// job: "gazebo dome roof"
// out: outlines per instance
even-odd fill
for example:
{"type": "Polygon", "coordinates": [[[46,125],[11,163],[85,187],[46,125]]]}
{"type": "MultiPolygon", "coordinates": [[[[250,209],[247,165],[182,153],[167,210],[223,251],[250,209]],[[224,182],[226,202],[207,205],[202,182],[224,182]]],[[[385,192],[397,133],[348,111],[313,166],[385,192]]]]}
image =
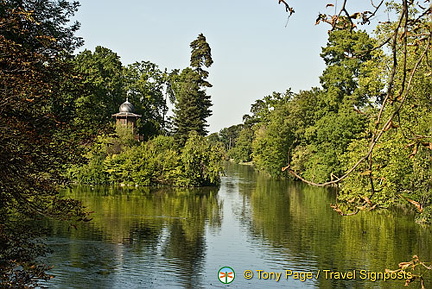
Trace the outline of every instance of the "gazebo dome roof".
{"type": "Polygon", "coordinates": [[[133,105],[126,99],[126,101],[120,105],[119,110],[119,112],[112,115],[112,117],[114,117],[117,119],[136,119],[142,117],[142,115],[139,115],[134,113],[135,109],[133,105]]]}
{"type": "Polygon", "coordinates": [[[126,101],[120,105],[119,110],[120,113],[133,113],[134,111],[134,107],[128,100],[127,98],[126,101]]]}

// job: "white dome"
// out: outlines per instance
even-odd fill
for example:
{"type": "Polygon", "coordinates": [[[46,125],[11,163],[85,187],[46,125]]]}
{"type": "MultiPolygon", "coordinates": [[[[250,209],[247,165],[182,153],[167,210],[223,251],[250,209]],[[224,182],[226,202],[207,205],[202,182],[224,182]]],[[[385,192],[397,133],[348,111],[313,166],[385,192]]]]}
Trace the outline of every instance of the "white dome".
{"type": "Polygon", "coordinates": [[[120,105],[119,110],[120,113],[124,112],[125,113],[133,113],[134,111],[134,107],[127,99],[125,102],[120,105]]]}

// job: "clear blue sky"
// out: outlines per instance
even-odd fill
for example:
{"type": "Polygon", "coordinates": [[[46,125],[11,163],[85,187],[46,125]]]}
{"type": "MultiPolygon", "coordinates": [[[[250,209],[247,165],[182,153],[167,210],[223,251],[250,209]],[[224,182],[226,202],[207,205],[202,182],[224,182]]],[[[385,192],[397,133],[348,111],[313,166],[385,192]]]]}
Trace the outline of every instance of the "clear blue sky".
{"type": "Polygon", "coordinates": [[[253,102],[275,91],[283,92],[290,87],[295,92],[309,89],[314,86],[319,86],[319,78],[324,68],[324,64],[319,55],[327,39],[327,32],[330,27],[326,24],[314,25],[318,13],[334,13],[334,7],[325,8],[327,3],[335,3],[335,1],[315,0],[306,1],[288,0],[295,10],[286,27],[287,14],[283,5],[279,5],[277,0],[124,0],[80,0],[81,6],[75,18],[81,23],[81,28],[77,35],[83,37],[85,41],[84,48],[92,50],[99,45],[109,48],[120,55],[122,63],[126,65],[138,61],[150,61],[157,64],[162,69],[183,69],[189,65],[190,53],[189,44],[202,32],[211,46],[214,63],[209,70],[209,80],[214,86],[208,90],[213,102],[213,115],[208,119],[210,132],[216,132],[223,128],[242,122],[242,116],[249,112],[250,106],[253,102]]]}

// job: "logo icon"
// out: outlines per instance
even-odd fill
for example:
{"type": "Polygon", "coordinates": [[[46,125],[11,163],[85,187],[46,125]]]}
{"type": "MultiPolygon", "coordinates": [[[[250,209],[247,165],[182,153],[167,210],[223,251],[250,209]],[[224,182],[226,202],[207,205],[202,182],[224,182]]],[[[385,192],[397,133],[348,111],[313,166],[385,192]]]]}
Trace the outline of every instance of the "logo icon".
{"type": "Polygon", "coordinates": [[[218,278],[221,283],[225,284],[229,284],[234,281],[235,277],[235,273],[233,269],[231,267],[225,266],[221,268],[220,268],[218,272],[218,278]]]}

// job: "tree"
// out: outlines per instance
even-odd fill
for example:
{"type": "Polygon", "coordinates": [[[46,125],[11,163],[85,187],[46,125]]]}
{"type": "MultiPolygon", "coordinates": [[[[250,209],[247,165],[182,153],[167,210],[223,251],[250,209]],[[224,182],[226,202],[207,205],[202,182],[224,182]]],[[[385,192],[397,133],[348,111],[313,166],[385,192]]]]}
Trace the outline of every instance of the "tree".
{"type": "MultiPolygon", "coordinates": [[[[202,67],[204,66],[208,68],[214,63],[211,56],[211,49],[209,45],[206,40],[205,36],[202,33],[198,35],[197,39],[191,42],[190,47],[192,49],[190,61],[190,65],[202,78],[202,80],[204,83],[209,74],[202,67]]],[[[206,83],[205,86],[211,87],[210,83],[206,83]]]]}
{"type": "Polygon", "coordinates": [[[192,41],[190,45],[192,50],[191,54],[190,67],[183,69],[180,74],[175,73],[172,82],[172,88],[175,94],[174,125],[174,133],[177,139],[179,139],[180,143],[184,144],[190,133],[195,132],[202,136],[206,136],[208,132],[206,128],[208,125],[206,120],[212,113],[210,109],[212,105],[211,98],[206,92],[206,87],[213,86],[206,80],[208,76],[208,72],[203,69],[203,66],[210,67],[213,62],[211,55],[211,49],[203,34],[199,34],[196,40],[192,41]]]}
{"type": "Polygon", "coordinates": [[[368,103],[368,94],[377,95],[383,87],[378,85],[378,91],[368,91],[368,93],[360,93],[366,90],[359,91],[359,81],[360,77],[366,77],[366,74],[370,73],[370,68],[365,69],[365,63],[373,59],[375,63],[378,58],[383,55],[378,51],[373,49],[376,44],[365,31],[343,30],[336,30],[329,33],[327,46],[322,49],[321,56],[327,66],[319,80],[325,92],[323,101],[325,102],[326,108],[330,111],[338,112],[343,106],[348,106],[347,108],[352,110],[354,107],[359,109],[364,107],[368,103]]]}
{"type": "Polygon", "coordinates": [[[187,186],[207,186],[218,185],[220,182],[221,173],[223,172],[222,159],[223,161],[223,149],[221,145],[211,143],[204,137],[192,131],[181,152],[182,173],[181,173],[183,180],[178,181],[178,185],[187,186]]]}
{"type": "Polygon", "coordinates": [[[75,118],[75,124],[83,128],[87,133],[90,132],[94,136],[102,132],[107,130],[112,122],[112,114],[118,111],[118,107],[125,99],[126,94],[124,89],[123,68],[120,58],[115,52],[105,47],[97,46],[93,53],[89,50],[85,50],[76,56],[74,60],[75,70],[84,89],[84,93],[75,98],[74,102],[75,118]]]}
{"type": "MultiPolygon", "coordinates": [[[[403,204],[409,205],[418,213],[416,222],[425,223],[430,223],[432,219],[432,209],[431,205],[432,195],[432,140],[431,136],[432,122],[432,100],[430,96],[431,78],[430,62],[426,56],[430,50],[431,40],[429,27],[432,22],[419,19],[413,23],[409,22],[407,29],[411,30],[409,26],[414,24],[416,28],[407,38],[398,38],[391,44],[395,59],[389,56],[384,58],[387,62],[387,66],[391,67],[394,61],[404,64],[396,66],[394,70],[389,71],[392,91],[380,103],[379,109],[375,110],[370,120],[369,127],[376,144],[366,162],[359,164],[356,170],[341,184],[342,192],[339,196],[341,200],[353,200],[351,208],[359,203],[368,207],[388,207],[403,204]]],[[[371,148],[371,141],[366,136],[350,145],[346,160],[348,167],[352,167],[362,155],[367,155],[371,148]]],[[[394,31],[396,23],[384,23],[378,27],[378,39],[386,39],[394,31]]],[[[396,9],[404,9],[395,5],[396,9]]]]}
{"type": "Polygon", "coordinates": [[[235,146],[231,148],[228,152],[228,156],[236,162],[238,163],[243,162],[250,162],[252,159],[252,142],[254,138],[254,132],[252,128],[246,125],[242,125],[242,128],[235,142],[235,146]]]}
{"type": "Polygon", "coordinates": [[[69,177],[76,182],[87,184],[99,184],[104,183],[149,186],[165,185],[178,186],[211,186],[220,184],[220,176],[223,170],[222,166],[223,154],[222,143],[212,143],[206,138],[192,133],[183,148],[179,148],[173,136],[166,136],[160,135],[142,143],[131,142],[131,137],[124,133],[123,137],[99,136],[87,155],[88,163],[83,165],[70,168],[69,177]]]}
{"type": "Polygon", "coordinates": [[[168,75],[159,69],[157,65],[148,61],[143,61],[141,62],[137,62],[127,66],[124,71],[125,84],[129,100],[134,104],[136,113],[142,115],[137,127],[139,134],[143,136],[146,139],[156,135],[165,133],[166,127],[166,115],[168,110],[167,103],[168,75]]]}
{"type": "Polygon", "coordinates": [[[25,225],[26,220],[39,216],[46,216],[61,219],[85,218],[85,214],[79,202],[59,198],[55,184],[61,180],[59,173],[62,165],[69,160],[75,144],[57,132],[70,129],[58,113],[61,108],[53,105],[63,94],[61,90],[64,79],[72,75],[68,62],[74,49],[81,45],[81,40],[73,35],[78,28],[78,24],[67,25],[70,18],[79,6],[77,2],[71,3],[64,1],[25,1],[1,0],[0,5],[0,146],[2,150],[0,157],[0,254],[2,261],[0,265],[0,287],[4,288],[33,286],[36,279],[46,277],[44,273],[45,267],[35,265],[35,258],[44,251],[37,244],[31,241],[34,236],[25,225]]]}
{"type": "MultiPolygon", "coordinates": [[[[419,214],[417,219],[421,222],[429,222],[432,218],[431,195],[431,154],[432,148],[430,114],[431,103],[430,94],[430,63],[429,56],[431,43],[430,16],[432,12],[429,0],[419,1],[402,0],[386,2],[388,11],[399,18],[395,21],[382,22],[377,29],[377,41],[360,50],[361,54],[370,53],[372,58],[366,58],[355,78],[346,78],[346,69],[359,58],[358,53],[352,54],[347,51],[346,57],[351,59],[342,67],[331,64],[326,72],[335,71],[329,79],[337,79],[336,74],[341,76],[340,87],[328,85],[326,77],[321,77],[322,85],[329,93],[326,100],[333,112],[355,105],[353,109],[370,118],[364,121],[364,128],[357,131],[356,136],[351,143],[342,144],[345,154],[339,157],[339,163],[345,167],[333,180],[321,178],[316,181],[307,180],[312,176],[302,176],[289,166],[284,168],[297,178],[311,185],[320,186],[337,185],[342,188],[342,193],[338,194],[339,200],[346,201],[345,205],[357,212],[361,208],[389,207],[402,201],[416,210],[419,214]],[[340,95],[348,97],[342,106],[337,103],[340,95]],[[386,47],[387,54],[378,54],[381,47],[386,47]],[[375,102],[369,110],[365,110],[365,104],[375,102]],[[384,86],[376,79],[385,80],[384,86]],[[368,76],[363,78],[363,71],[367,72],[368,76]],[[356,87],[355,92],[350,89],[356,87]]],[[[331,32],[351,33],[356,30],[357,25],[369,24],[385,2],[371,3],[372,9],[350,13],[347,8],[348,0],[344,0],[336,15],[319,14],[316,23],[325,22],[331,25],[331,32]]],[[[327,120],[323,118],[322,127],[330,121],[338,121],[330,114],[327,120]]],[[[358,123],[345,109],[345,117],[349,117],[351,124],[358,123]]],[[[338,55],[338,50],[329,49],[331,58],[338,55]]],[[[335,205],[335,210],[344,215],[342,208],[335,205]]],[[[356,132],[354,124],[352,132],[356,132]]]]}
{"type": "Polygon", "coordinates": [[[302,176],[314,182],[322,182],[329,181],[335,177],[342,175],[346,168],[341,165],[341,158],[346,151],[350,143],[356,139],[361,138],[367,124],[367,112],[373,109],[371,95],[379,95],[383,86],[382,82],[377,78],[375,69],[382,55],[381,51],[372,49],[375,45],[375,41],[369,37],[366,32],[360,31],[336,29],[330,32],[327,46],[323,48],[321,56],[327,65],[320,79],[322,87],[314,109],[315,113],[315,120],[306,127],[304,136],[300,136],[301,143],[294,147],[293,156],[295,161],[293,165],[302,169],[302,176]]]}
{"type": "Polygon", "coordinates": [[[218,134],[221,142],[224,144],[225,149],[227,152],[234,147],[235,147],[237,139],[238,139],[240,131],[243,129],[243,125],[234,125],[227,128],[223,128],[218,134]]]}
{"type": "Polygon", "coordinates": [[[255,134],[252,143],[252,155],[254,164],[258,169],[266,172],[271,175],[277,177],[282,175],[281,168],[283,164],[288,162],[288,151],[294,141],[293,126],[289,117],[290,113],[288,107],[294,96],[290,89],[284,93],[278,93],[274,92],[271,96],[267,96],[260,100],[256,101],[251,107],[251,111],[258,121],[254,126],[254,130],[255,134]]]}

